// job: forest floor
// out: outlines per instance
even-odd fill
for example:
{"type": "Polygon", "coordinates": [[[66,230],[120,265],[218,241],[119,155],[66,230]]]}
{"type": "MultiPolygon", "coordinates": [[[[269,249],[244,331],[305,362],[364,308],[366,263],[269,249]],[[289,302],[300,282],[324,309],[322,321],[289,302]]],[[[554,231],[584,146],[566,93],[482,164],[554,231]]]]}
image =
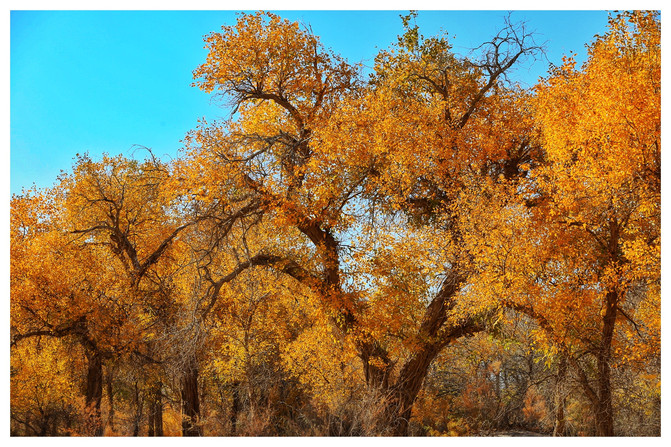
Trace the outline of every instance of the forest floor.
{"type": "Polygon", "coordinates": [[[550,435],[536,432],[521,430],[511,430],[509,431],[494,432],[486,435],[485,436],[491,437],[539,437],[552,436],[550,435]]]}

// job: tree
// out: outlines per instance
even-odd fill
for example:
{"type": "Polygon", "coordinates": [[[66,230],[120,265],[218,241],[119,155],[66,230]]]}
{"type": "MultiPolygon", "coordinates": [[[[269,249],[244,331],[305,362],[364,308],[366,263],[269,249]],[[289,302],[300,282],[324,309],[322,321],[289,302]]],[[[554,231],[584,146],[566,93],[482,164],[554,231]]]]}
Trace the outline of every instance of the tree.
{"type": "MultiPolygon", "coordinates": [[[[478,131],[502,125],[490,113],[515,101],[498,94],[499,79],[520,58],[538,49],[528,45],[529,35],[512,25],[492,40],[480,64],[451,55],[446,39],[420,40],[406,18],[407,31],[399,43],[399,56],[384,52],[378,59],[376,77],[367,87],[356,77],[356,69],[323,49],[314,35],[274,15],[260,13],[240,16],[236,26],[208,36],[208,61],[194,72],[199,86],[209,92],[216,90],[229,97],[239,119],[203,126],[191,135],[193,156],[212,164],[207,172],[207,187],[234,182],[236,189],[248,192],[267,218],[309,250],[310,257],[291,249],[275,255],[269,265],[312,287],[332,314],[333,323],[356,342],[367,383],[389,397],[389,416],[395,434],[406,434],[412,406],[431,362],[440,350],[456,339],[483,328],[476,314],[452,312],[460,289],[468,278],[467,256],[444,257],[434,277],[442,277],[431,299],[411,293],[403,298],[417,304],[412,339],[414,347],[399,369],[395,384],[390,381],[396,365],[383,341],[375,337],[374,328],[368,328],[370,309],[386,305],[382,302],[373,305],[368,292],[351,286],[350,268],[342,250],[345,242],[360,251],[363,247],[349,240],[362,222],[357,214],[377,201],[393,212],[410,211],[407,205],[434,200],[440,210],[426,210],[428,214],[442,215],[440,225],[448,228],[464,189],[461,178],[469,176],[472,163],[478,156],[485,173],[489,165],[509,161],[511,149],[522,163],[529,146],[515,134],[510,147],[493,154],[477,155],[491,147],[469,141],[478,131]],[[413,160],[418,144],[437,157],[413,160]],[[450,174],[459,174],[446,184],[450,174]]],[[[459,251],[459,231],[446,230],[453,256],[459,251]]],[[[375,259],[360,259],[365,264],[375,259]]]]}
{"type": "MultiPolygon", "coordinates": [[[[151,335],[158,321],[166,322],[175,311],[168,272],[173,266],[168,263],[176,237],[191,224],[179,225],[179,218],[175,213],[175,193],[164,188],[168,174],[167,166],[152,158],[142,163],[122,157],[105,157],[96,163],[87,156],[79,156],[71,175],[64,175],[51,193],[50,201],[41,196],[16,197],[15,204],[16,231],[12,243],[15,252],[13,298],[16,305],[13,316],[23,324],[14,325],[13,343],[34,336],[76,337],[84,347],[88,361],[85,400],[94,418],[99,420],[103,386],[103,361],[125,355],[136,355],[154,362],[151,335]]],[[[102,426],[98,422],[95,432],[102,435],[102,426]]]]}
{"type": "Polygon", "coordinates": [[[51,191],[31,192],[13,198],[11,211],[12,223],[11,245],[12,255],[11,273],[12,291],[11,345],[15,346],[23,340],[38,337],[73,338],[83,347],[88,364],[84,389],[87,414],[93,419],[90,423],[95,434],[100,435],[102,431],[99,418],[100,402],[102,395],[102,358],[108,355],[122,340],[115,340],[114,335],[123,332],[123,322],[119,320],[120,310],[113,297],[116,290],[112,270],[96,269],[95,265],[107,265],[106,255],[92,246],[83,246],[74,242],[72,236],[62,230],[64,223],[64,214],[60,208],[63,198],[61,190],[55,188],[51,191]]]}
{"type": "MultiPolygon", "coordinates": [[[[619,315],[629,324],[639,326],[629,315],[633,303],[642,298],[634,296],[636,284],[643,286],[643,299],[653,299],[659,293],[660,177],[660,81],[660,22],[657,13],[623,13],[610,19],[608,33],[598,38],[590,48],[589,59],[581,71],[576,71],[570,59],[538,89],[537,121],[550,164],[542,175],[542,185],[552,198],[551,211],[567,226],[580,232],[579,236],[593,247],[593,281],[599,313],[589,318],[600,326],[600,332],[590,350],[596,358],[595,385],[583,380],[583,386],[594,407],[598,435],[614,435],[611,376],[612,351],[619,315]],[[558,113],[564,116],[560,123],[555,119],[558,113]]],[[[653,320],[639,323],[654,328],[658,324],[653,320]]]]}
{"type": "Polygon", "coordinates": [[[608,33],[599,37],[589,48],[589,59],[579,71],[570,57],[537,87],[534,101],[534,121],[544,153],[544,162],[531,172],[524,196],[507,206],[503,219],[481,218],[471,233],[479,235],[482,284],[479,293],[497,295],[503,305],[533,317],[539,325],[538,338],[553,353],[566,359],[576,374],[593,410],[596,435],[607,436],[615,435],[611,368],[616,361],[621,367],[626,345],[646,343],[651,355],[656,355],[658,343],[658,312],[641,319],[635,313],[640,309],[656,306],[659,300],[660,172],[660,111],[659,20],[655,13],[623,13],[610,19],[608,33]]]}

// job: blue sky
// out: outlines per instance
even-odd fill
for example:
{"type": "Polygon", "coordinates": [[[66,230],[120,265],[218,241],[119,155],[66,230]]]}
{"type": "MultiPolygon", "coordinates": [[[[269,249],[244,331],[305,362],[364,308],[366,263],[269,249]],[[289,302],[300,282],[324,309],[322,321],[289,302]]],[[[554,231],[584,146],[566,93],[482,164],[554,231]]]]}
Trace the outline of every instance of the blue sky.
{"type": "MultiPolygon", "coordinates": [[[[149,146],[157,156],[176,156],[185,133],[195,127],[200,117],[213,118],[227,116],[227,111],[212,103],[208,95],[191,86],[192,72],[206,57],[202,36],[236,20],[233,11],[12,11],[10,20],[10,193],[18,193],[34,184],[40,187],[52,186],[61,170],[69,170],[76,153],[88,152],[94,157],[104,152],[131,154],[133,145],[149,146]]],[[[377,51],[394,43],[401,30],[400,11],[278,11],[281,16],[309,24],[325,45],[350,60],[370,65],[377,51]]],[[[607,13],[602,11],[519,11],[511,13],[513,21],[526,21],[528,29],[537,31],[536,42],[545,42],[547,59],[524,64],[512,76],[530,86],[547,72],[548,62],[559,64],[563,55],[573,51],[584,61],[586,44],[606,29],[607,13]]],[[[452,37],[455,50],[462,53],[491,37],[502,25],[506,11],[420,11],[417,22],[424,36],[434,35],[442,29],[452,37]]]]}

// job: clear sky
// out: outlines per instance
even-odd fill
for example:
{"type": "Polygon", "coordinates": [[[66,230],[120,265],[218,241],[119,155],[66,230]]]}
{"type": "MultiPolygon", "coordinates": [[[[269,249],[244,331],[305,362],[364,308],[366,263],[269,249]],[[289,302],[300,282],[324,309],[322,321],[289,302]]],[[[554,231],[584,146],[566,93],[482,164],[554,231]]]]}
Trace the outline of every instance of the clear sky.
{"type": "MultiPolygon", "coordinates": [[[[215,118],[227,116],[228,112],[210,102],[210,97],[192,86],[192,72],[206,57],[202,36],[236,20],[233,11],[12,11],[10,19],[10,193],[18,193],[34,184],[40,187],[52,186],[61,170],[70,170],[75,153],[89,152],[94,157],[104,152],[130,154],[134,145],[150,147],[158,157],[176,156],[186,133],[196,126],[199,117],[215,118]]],[[[394,43],[402,29],[399,15],[405,11],[276,11],[283,17],[309,24],[324,44],[354,63],[361,62],[370,66],[377,51],[394,43]]],[[[606,29],[608,13],[601,11],[517,11],[512,13],[512,21],[526,21],[528,29],[537,31],[536,41],[547,45],[546,59],[520,65],[513,76],[529,86],[546,73],[549,62],[559,64],[563,54],[576,51],[580,62],[586,57],[585,45],[606,29]]],[[[487,40],[502,26],[506,11],[420,11],[417,22],[424,36],[434,35],[442,29],[452,37],[455,50],[464,54],[471,48],[487,40]]]]}

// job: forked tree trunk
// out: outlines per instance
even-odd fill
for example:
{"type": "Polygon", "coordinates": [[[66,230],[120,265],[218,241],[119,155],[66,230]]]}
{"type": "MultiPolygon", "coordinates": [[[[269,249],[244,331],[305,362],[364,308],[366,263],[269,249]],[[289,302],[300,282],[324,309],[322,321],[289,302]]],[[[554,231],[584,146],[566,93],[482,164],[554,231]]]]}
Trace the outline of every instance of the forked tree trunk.
{"type": "MultiPolygon", "coordinates": [[[[412,407],[422,385],[431,363],[442,348],[457,338],[482,329],[471,320],[465,320],[450,328],[443,328],[449,313],[456,303],[455,297],[465,279],[465,274],[455,265],[447,274],[439,290],[427,308],[418,332],[416,341],[421,347],[402,367],[396,385],[390,385],[389,380],[394,366],[386,351],[373,340],[362,342],[359,347],[359,356],[363,363],[365,377],[369,387],[378,391],[386,399],[383,420],[396,436],[407,436],[412,407]]],[[[298,225],[298,229],[312,241],[324,257],[324,296],[337,302],[332,302],[342,308],[347,308],[340,282],[340,267],[337,241],[330,230],[323,230],[317,221],[298,225]]],[[[344,312],[341,319],[335,323],[345,331],[349,328],[353,318],[349,312],[344,312]]]]}
{"type": "Polygon", "coordinates": [[[443,348],[460,338],[474,333],[483,330],[483,327],[474,321],[468,320],[445,331],[439,339],[432,342],[425,343],[404,365],[400,371],[396,384],[391,388],[389,407],[391,411],[391,427],[393,436],[408,436],[409,422],[411,418],[413,406],[433,361],[443,348]]]}
{"type": "Polygon", "coordinates": [[[413,406],[433,361],[443,348],[459,338],[480,331],[483,327],[472,319],[467,318],[451,326],[445,326],[448,314],[456,303],[455,298],[464,278],[462,274],[456,270],[449,273],[437,294],[427,308],[417,335],[418,349],[402,366],[395,384],[389,385],[388,380],[393,366],[385,351],[378,347],[361,352],[368,385],[380,390],[387,399],[383,420],[394,436],[407,436],[413,406]],[[367,363],[372,356],[382,361],[386,367],[382,368],[367,363]]]}
{"type": "Polygon", "coordinates": [[[408,429],[414,403],[430,367],[431,363],[439,352],[441,347],[436,344],[427,344],[418,352],[411,357],[404,365],[399,374],[398,380],[392,390],[392,396],[390,403],[392,414],[391,427],[393,436],[408,436],[408,429]]]}
{"type": "Polygon", "coordinates": [[[195,359],[192,359],[187,366],[183,374],[181,386],[181,393],[183,418],[182,423],[182,436],[202,436],[202,432],[200,426],[198,425],[200,417],[200,406],[198,388],[198,369],[195,359]]]}

